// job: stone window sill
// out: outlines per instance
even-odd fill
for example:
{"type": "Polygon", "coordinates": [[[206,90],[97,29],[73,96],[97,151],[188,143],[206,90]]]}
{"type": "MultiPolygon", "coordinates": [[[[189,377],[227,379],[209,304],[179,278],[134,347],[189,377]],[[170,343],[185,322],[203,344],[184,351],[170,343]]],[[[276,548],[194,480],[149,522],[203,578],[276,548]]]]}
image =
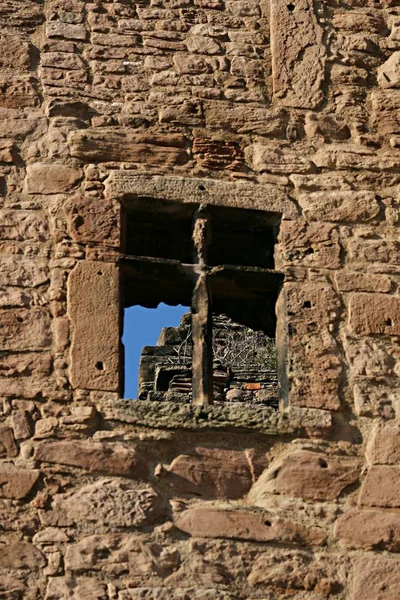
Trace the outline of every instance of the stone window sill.
{"type": "Polygon", "coordinates": [[[271,435],[296,434],[319,435],[330,430],[332,423],[332,416],[330,412],[317,409],[290,407],[281,412],[270,408],[245,405],[241,403],[234,403],[204,407],[199,407],[189,404],[177,404],[170,402],[152,402],[145,400],[120,400],[107,400],[98,407],[106,420],[118,421],[158,429],[213,430],[218,429],[256,432],[271,435]]]}

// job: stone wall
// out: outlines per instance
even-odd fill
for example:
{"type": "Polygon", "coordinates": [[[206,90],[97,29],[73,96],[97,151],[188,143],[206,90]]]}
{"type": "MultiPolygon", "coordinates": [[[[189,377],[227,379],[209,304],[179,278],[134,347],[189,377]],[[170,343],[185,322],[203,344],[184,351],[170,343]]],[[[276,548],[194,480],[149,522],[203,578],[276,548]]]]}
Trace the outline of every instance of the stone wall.
{"type": "Polygon", "coordinates": [[[397,600],[400,581],[400,428],[398,423],[400,398],[399,195],[400,173],[400,3],[396,0],[143,0],[139,1],[0,0],[0,84],[0,394],[0,596],[8,599],[299,600],[397,600]],[[123,251],[125,212],[137,197],[265,210],[282,216],[275,263],[286,279],[277,304],[281,388],[287,407],[278,412],[264,407],[218,406],[202,409],[185,405],[121,401],[121,319],[120,258],[123,251]]]}

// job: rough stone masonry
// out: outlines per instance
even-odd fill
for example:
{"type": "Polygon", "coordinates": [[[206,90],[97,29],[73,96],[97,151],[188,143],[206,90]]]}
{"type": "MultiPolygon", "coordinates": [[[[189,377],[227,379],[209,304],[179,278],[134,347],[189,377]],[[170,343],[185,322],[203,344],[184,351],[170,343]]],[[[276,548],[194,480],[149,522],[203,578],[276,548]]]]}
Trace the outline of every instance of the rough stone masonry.
{"type": "Polygon", "coordinates": [[[0,0],[0,231],[0,597],[10,600],[399,600],[400,583],[400,265],[400,1],[393,0],[0,0]],[[121,399],[121,317],[124,304],[122,258],[125,252],[126,216],[135,201],[159,206],[164,201],[263,211],[280,216],[274,268],[285,278],[276,304],[282,410],[234,403],[204,407],[121,399]]]}

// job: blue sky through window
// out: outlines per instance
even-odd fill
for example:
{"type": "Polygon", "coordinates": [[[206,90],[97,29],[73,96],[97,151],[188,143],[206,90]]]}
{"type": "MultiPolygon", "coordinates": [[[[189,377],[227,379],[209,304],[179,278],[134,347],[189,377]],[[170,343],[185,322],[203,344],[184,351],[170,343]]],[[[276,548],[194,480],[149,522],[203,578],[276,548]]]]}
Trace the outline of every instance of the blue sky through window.
{"type": "Polygon", "coordinates": [[[179,325],[182,315],[188,312],[189,308],[181,305],[175,306],[169,306],[161,302],[156,309],[143,308],[142,306],[135,306],[125,309],[124,318],[124,330],[122,340],[125,347],[125,389],[124,398],[137,399],[138,377],[139,362],[142,349],[145,346],[155,345],[163,327],[175,327],[179,325]]]}

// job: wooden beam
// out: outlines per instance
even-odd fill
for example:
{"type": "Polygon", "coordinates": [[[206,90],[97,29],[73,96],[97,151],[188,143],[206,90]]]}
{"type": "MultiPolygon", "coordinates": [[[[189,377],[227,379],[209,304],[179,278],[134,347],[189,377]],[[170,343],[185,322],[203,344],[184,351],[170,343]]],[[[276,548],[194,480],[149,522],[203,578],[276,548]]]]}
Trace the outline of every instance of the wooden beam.
{"type": "Polygon", "coordinates": [[[192,378],[193,404],[197,406],[207,406],[213,403],[213,379],[212,346],[212,314],[208,282],[206,273],[202,272],[197,279],[194,290],[192,300],[192,333],[193,343],[192,366],[192,378]]]}

